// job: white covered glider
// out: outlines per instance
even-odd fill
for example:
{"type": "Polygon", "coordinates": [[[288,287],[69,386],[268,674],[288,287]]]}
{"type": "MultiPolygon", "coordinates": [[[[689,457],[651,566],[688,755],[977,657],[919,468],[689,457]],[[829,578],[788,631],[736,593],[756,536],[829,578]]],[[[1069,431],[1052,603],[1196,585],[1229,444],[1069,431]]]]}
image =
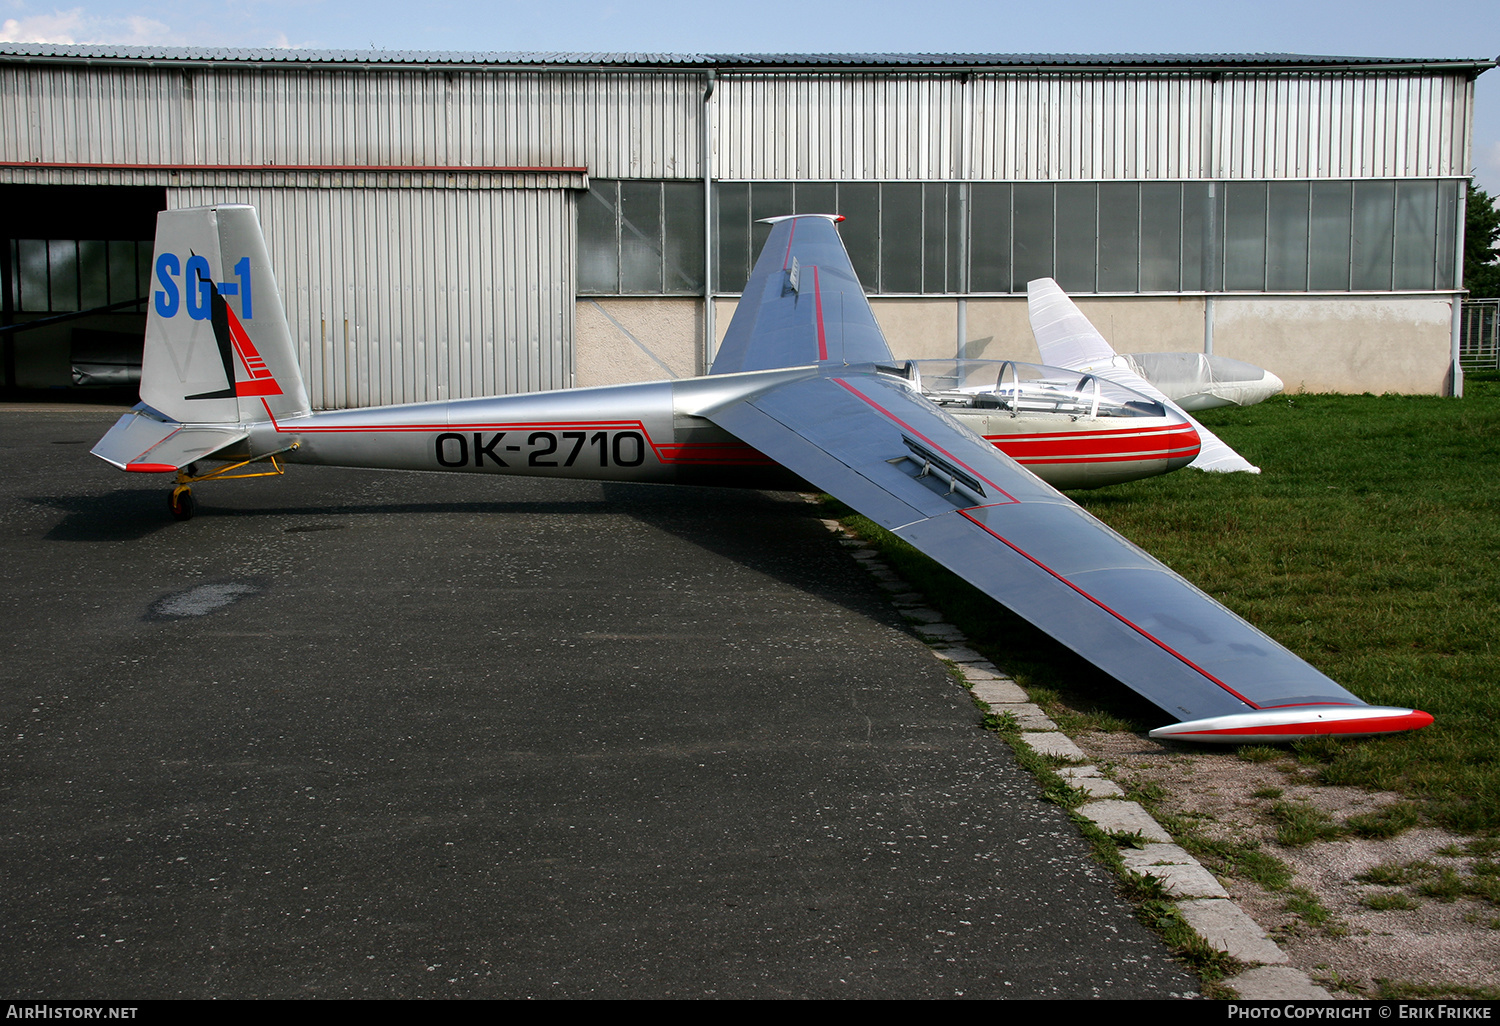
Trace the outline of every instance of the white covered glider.
{"type": "Polygon", "coordinates": [[[1167,396],[1180,408],[1191,413],[1230,405],[1245,406],[1254,405],[1284,391],[1284,383],[1276,374],[1250,363],[1219,355],[1196,352],[1124,354],[1119,358],[1130,368],[1167,396]]]}
{"type": "Polygon", "coordinates": [[[1198,431],[1201,448],[1191,467],[1206,471],[1260,473],[1259,469],[1200,424],[1131,366],[1128,357],[1120,357],[1052,278],[1043,278],[1028,282],[1028,308],[1031,325],[1044,363],[1095,374],[1143,393],[1183,413],[1198,431]]]}
{"type": "Polygon", "coordinates": [[[943,368],[928,392],[917,367],[895,362],[840,240],[833,215],[776,218],[709,376],[690,379],[361,409],[311,411],[254,209],[227,205],[163,212],[159,219],[140,404],[101,439],[92,452],[126,472],[176,473],[172,512],[190,514],[191,484],[265,461],[343,466],[755,487],[815,486],[834,495],[981,589],[1163,709],[1182,736],[1202,740],[1386,733],[1425,726],[1432,718],[1419,710],[1372,708],[1084,511],[1038,475],[1138,455],[1142,473],[1158,473],[1189,461],[1198,448],[1190,427],[1160,401],[1076,376],[1072,385],[1025,385],[1009,363],[980,368],[994,385],[976,386],[972,362],[943,368]],[[198,474],[198,460],[224,461],[228,466],[198,474]],[[1006,454],[1006,445],[1022,446],[1027,466],[1006,454]],[[1049,416],[1057,438],[1046,441],[1049,416]]]}

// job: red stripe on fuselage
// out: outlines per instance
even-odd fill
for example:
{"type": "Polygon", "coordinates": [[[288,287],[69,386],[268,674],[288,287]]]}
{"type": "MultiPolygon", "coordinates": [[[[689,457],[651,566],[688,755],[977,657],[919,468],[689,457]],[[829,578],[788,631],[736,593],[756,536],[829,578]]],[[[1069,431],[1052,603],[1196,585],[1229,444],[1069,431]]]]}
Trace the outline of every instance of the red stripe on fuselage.
{"type": "Polygon", "coordinates": [[[742,443],[665,443],[654,447],[661,462],[671,464],[774,465],[775,461],[749,446],[742,443]]]}
{"type": "Polygon", "coordinates": [[[575,430],[634,430],[639,432],[660,463],[666,465],[688,464],[695,465],[749,466],[775,464],[773,460],[746,444],[737,442],[663,443],[653,440],[642,421],[476,422],[444,424],[284,426],[279,423],[263,400],[263,404],[274,428],[278,433],[306,434],[381,433],[439,433],[473,431],[502,431],[509,432],[575,430]]]}
{"type": "Polygon", "coordinates": [[[1196,457],[1200,447],[1198,436],[1192,428],[1182,427],[1128,431],[984,436],[996,447],[1021,463],[1119,462],[1196,457]]]}

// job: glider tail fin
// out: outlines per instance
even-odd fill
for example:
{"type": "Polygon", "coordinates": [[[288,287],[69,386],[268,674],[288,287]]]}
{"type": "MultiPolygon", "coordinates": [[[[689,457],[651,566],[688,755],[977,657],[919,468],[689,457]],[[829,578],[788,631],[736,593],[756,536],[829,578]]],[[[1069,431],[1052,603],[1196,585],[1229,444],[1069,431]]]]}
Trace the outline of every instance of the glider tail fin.
{"type": "Polygon", "coordinates": [[[241,205],[163,210],[158,219],[140,392],[143,403],[172,421],[188,424],[245,424],[305,415],[310,408],[280,294],[254,207],[241,205]]]}

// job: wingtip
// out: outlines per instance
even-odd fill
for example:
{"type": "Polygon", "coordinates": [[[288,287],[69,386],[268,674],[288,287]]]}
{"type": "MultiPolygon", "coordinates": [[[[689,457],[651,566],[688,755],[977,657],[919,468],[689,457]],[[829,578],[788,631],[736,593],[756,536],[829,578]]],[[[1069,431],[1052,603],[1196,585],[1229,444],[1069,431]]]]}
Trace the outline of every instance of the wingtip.
{"type": "Polygon", "coordinates": [[[1265,710],[1178,723],[1154,729],[1149,734],[1152,738],[1215,744],[1267,744],[1288,743],[1312,737],[1334,736],[1359,737],[1418,730],[1431,725],[1434,717],[1421,710],[1391,707],[1361,706],[1313,706],[1297,708],[1265,710]]]}
{"type": "Polygon", "coordinates": [[[802,213],[800,214],[780,215],[758,219],[758,223],[762,223],[774,225],[784,221],[806,218],[821,218],[834,223],[839,223],[846,220],[845,216],[840,214],[814,213],[802,213]]]}

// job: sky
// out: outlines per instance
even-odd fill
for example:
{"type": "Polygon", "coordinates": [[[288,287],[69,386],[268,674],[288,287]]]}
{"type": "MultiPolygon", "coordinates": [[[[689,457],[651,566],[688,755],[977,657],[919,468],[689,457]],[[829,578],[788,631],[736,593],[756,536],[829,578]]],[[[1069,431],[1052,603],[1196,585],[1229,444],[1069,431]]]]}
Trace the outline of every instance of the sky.
{"type": "MultiPolygon", "coordinates": [[[[1295,53],[1339,56],[1494,59],[1500,52],[1500,22],[1493,0],[1451,0],[1429,8],[1409,0],[1367,0],[1339,3],[1322,0],[1073,0],[1065,4],[987,0],[754,0],[739,4],[678,0],[571,0],[562,7],[546,3],[365,0],[94,0],[83,3],[0,0],[0,42],[521,51],[699,53],[852,53],[856,52],[995,53],[1295,53]]],[[[1482,74],[1476,87],[1476,131],[1471,163],[1482,188],[1500,195],[1500,68],[1482,74]]]]}

